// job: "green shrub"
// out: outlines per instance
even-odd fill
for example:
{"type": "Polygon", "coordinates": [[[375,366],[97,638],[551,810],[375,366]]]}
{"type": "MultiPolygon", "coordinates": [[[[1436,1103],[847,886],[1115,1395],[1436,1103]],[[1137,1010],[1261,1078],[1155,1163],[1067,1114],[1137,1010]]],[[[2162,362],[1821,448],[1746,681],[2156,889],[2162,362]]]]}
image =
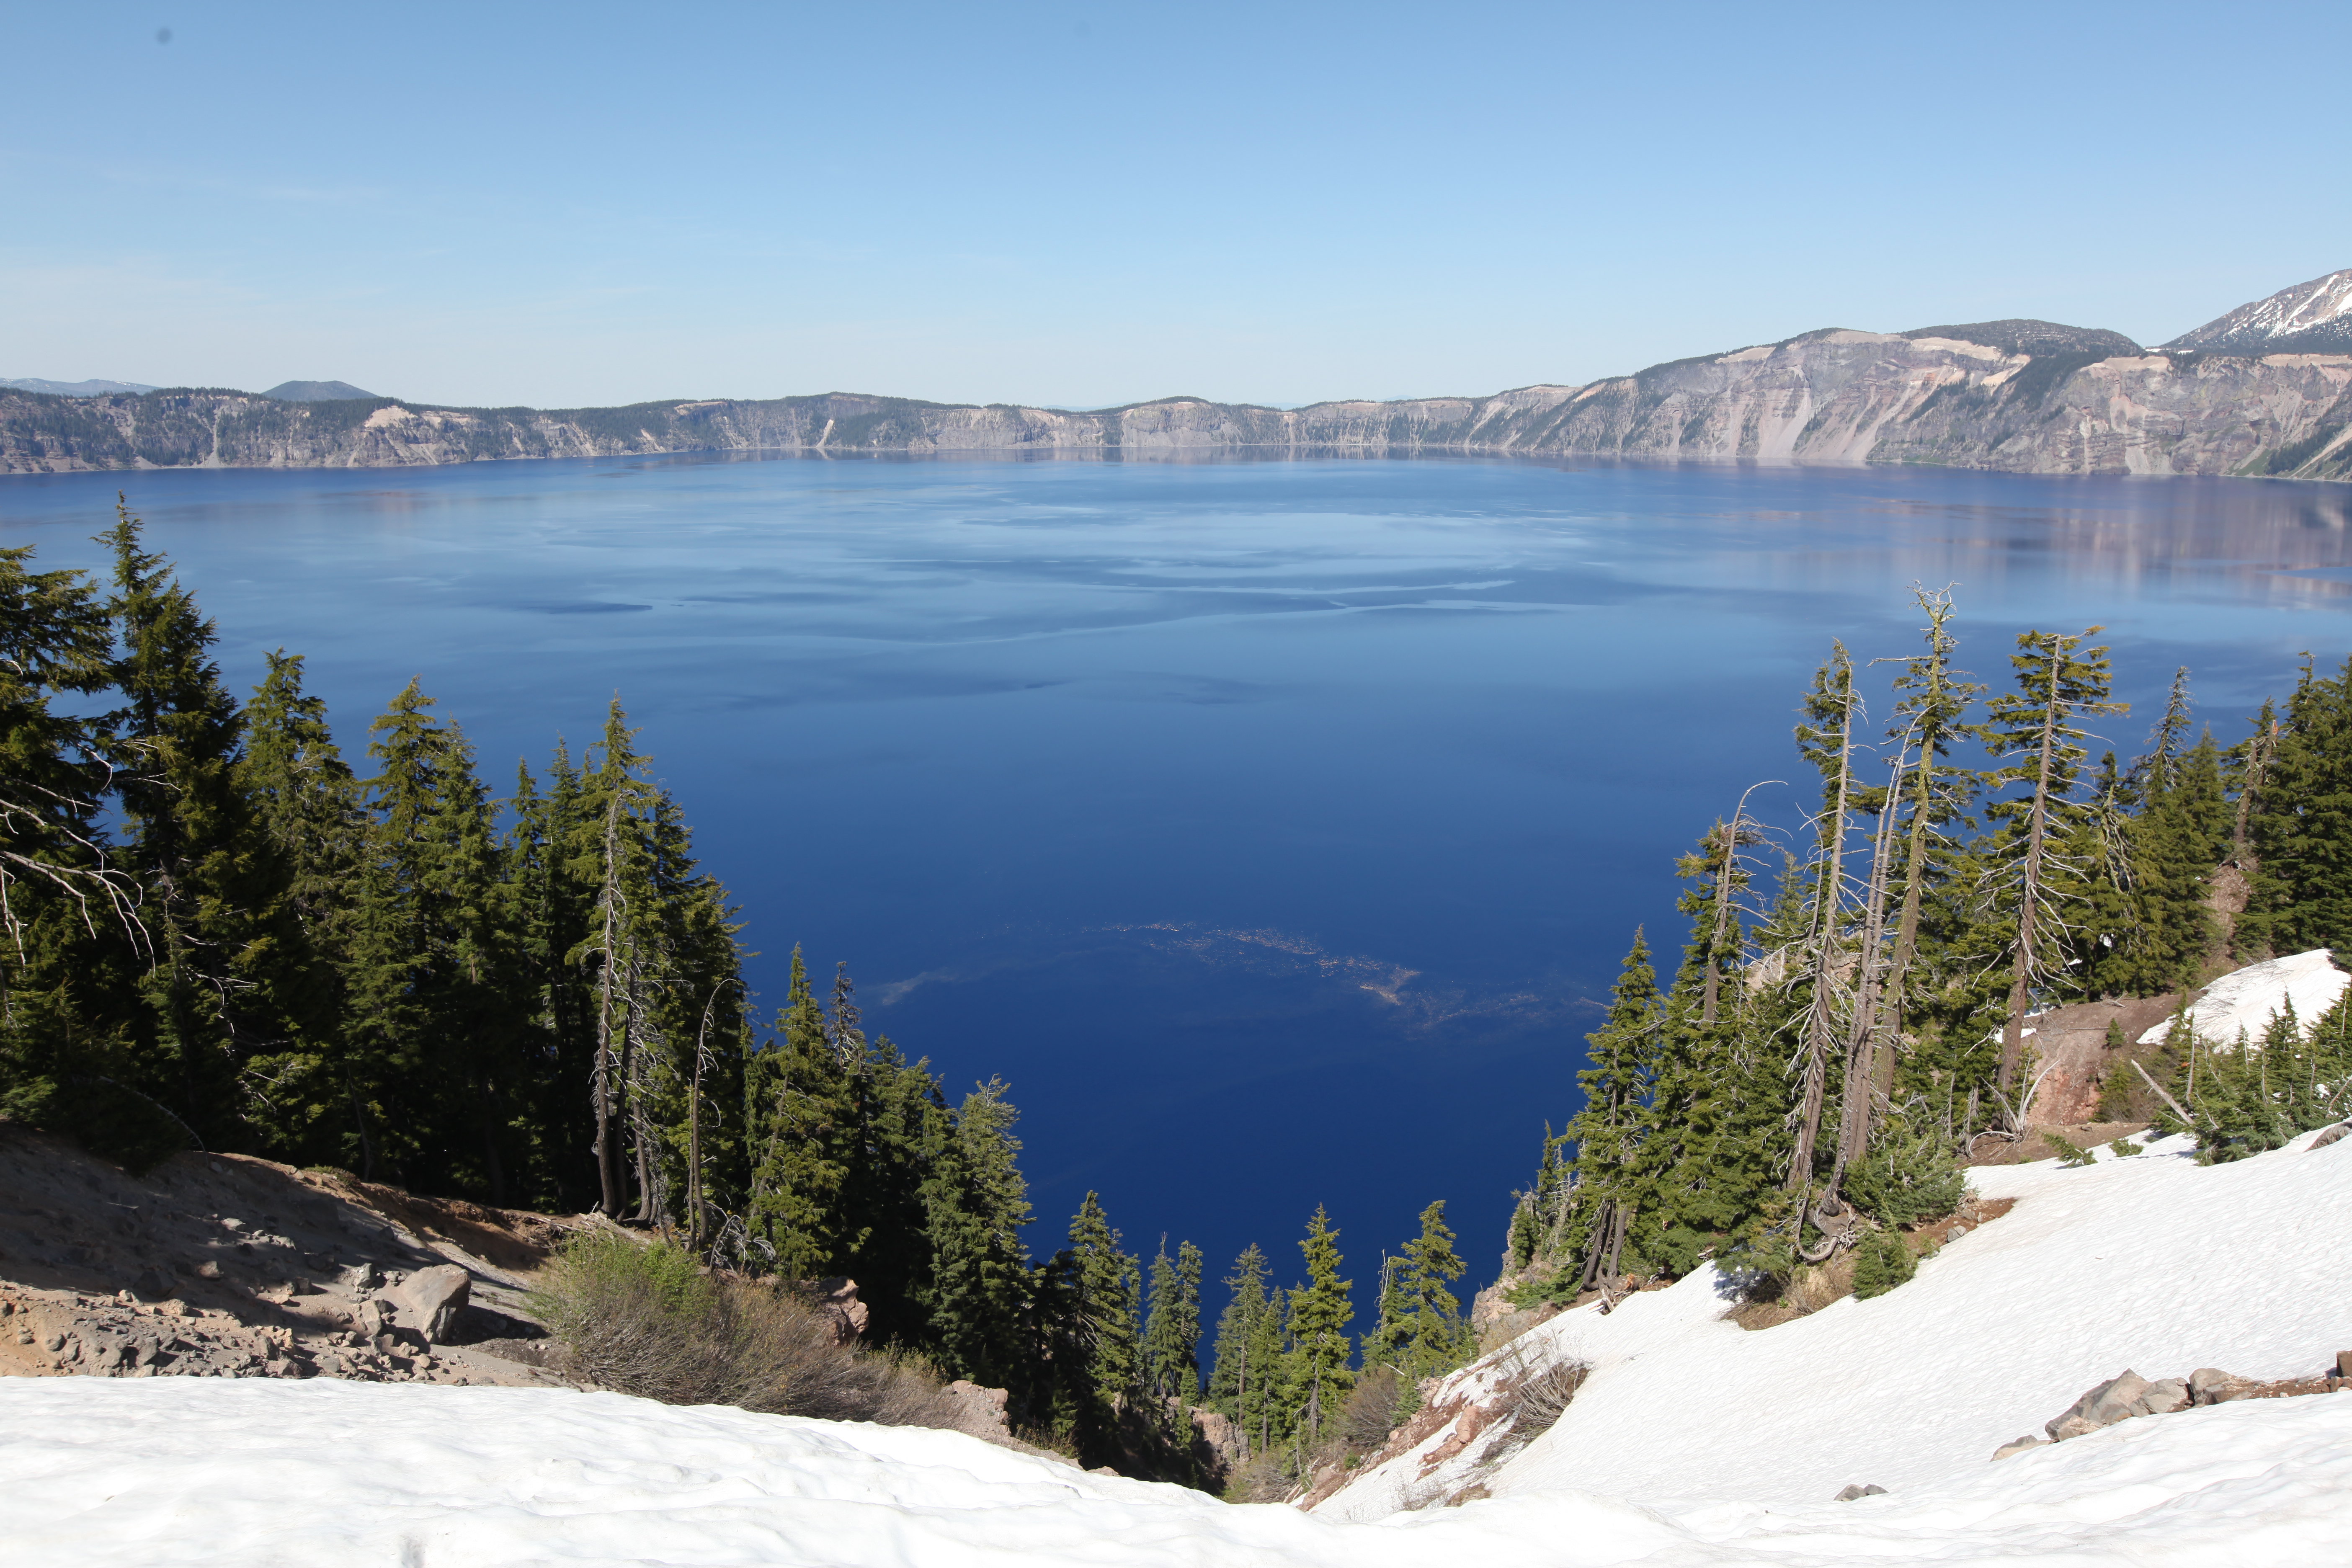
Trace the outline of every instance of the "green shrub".
{"type": "Polygon", "coordinates": [[[1872,1234],[1856,1248],[1853,1281],[1854,1295],[1861,1300],[1881,1295],[1909,1280],[1916,1272],[1917,1260],[1899,1231],[1885,1230],[1872,1234]]]}
{"type": "Polygon", "coordinates": [[[2095,1152],[2089,1149],[2075,1145],[2070,1141],[2053,1132],[2045,1131],[2042,1136],[2045,1143],[2064,1166],[2074,1168],[2090,1166],[2097,1163],[2095,1152]]]}
{"type": "Polygon", "coordinates": [[[1843,1194],[1865,1213],[1885,1225],[1904,1225],[1957,1211],[1966,1194],[1966,1170],[1938,1128],[1926,1126],[1914,1132],[1901,1120],[1890,1120],[1876,1143],[1864,1159],[1846,1171],[1843,1194]]]}

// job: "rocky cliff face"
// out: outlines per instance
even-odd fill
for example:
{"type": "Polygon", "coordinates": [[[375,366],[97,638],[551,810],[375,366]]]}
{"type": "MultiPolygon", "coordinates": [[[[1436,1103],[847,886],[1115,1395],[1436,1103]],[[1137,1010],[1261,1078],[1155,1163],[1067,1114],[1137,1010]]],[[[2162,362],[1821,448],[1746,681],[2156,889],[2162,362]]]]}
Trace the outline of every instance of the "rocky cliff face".
{"type": "Polygon", "coordinates": [[[2352,479],[2352,354],[2142,352],[2120,335],[2032,321],[2000,321],[1892,335],[1832,329],[1580,386],[1535,385],[1485,397],[1328,403],[1291,411],[1180,398],[1080,413],[1000,405],[952,405],[843,394],[763,401],[711,400],[562,411],[431,408],[383,398],[291,404],[236,392],[182,390],[80,399],[0,390],[0,472],[215,466],[414,466],[516,458],[611,456],[688,451],[1001,452],[1108,456],[1209,455],[1226,450],[1398,449],[1786,464],[1895,462],[2048,473],[2233,474],[2352,479]]]}

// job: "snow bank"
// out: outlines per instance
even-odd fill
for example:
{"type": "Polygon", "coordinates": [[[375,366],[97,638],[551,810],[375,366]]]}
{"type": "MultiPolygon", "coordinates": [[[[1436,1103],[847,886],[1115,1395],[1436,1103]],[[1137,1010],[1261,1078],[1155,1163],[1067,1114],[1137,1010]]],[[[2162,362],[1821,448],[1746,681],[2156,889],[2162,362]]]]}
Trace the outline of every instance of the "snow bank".
{"type": "Polygon", "coordinates": [[[1456,1377],[1477,1389],[1509,1374],[1511,1361],[1584,1360],[1595,1369],[1556,1426],[1518,1454],[1491,1465],[1486,1438],[1434,1462],[1449,1430],[1360,1477],[1320,1506],[1321,1516],[1363,1522],[1446,1499],[1475,1482],[1504,1500],[1579,1491],[1646,1501],[1735,1499],[1773,1506],[1825,1500],[1849,1483],[1876,1483],[1902,1494],[1984,1471],[1996,1447],[2042,1427],[2091,1385],[2128,1367],[2154,1379],[2210,1365],[2263,1379],[2318,1374],[2352,1340],[2352,1298],[2342,1262],[2352,1231],[2352,1138],[2313,1151],[2309,1133],[2282,1150],[2231,1165],[2199,1167],[2185,1138],[2076,1170],[2048,1163],[1981,1168],[1971,1174],[1984,1197],[2018,1197],[2016,1209],[1926,1259],[1914,1281],[1868,1302],[1849,1298],[1807,1318],[1754,1332],[1723,1321],[1730,1289],[1712,1269],[1628,1300],[1606,1317],[1591,1306],[1558,1316],[1456,1377]]]}
{"type": "MultiPolygon", "coordinates": [[[[2241,1033],[2257,1044],[2280,1008],[2290,1001],[2306,1030],[2340,997],[2352,977],[2333,965],[2329,950],[2321,949],[2250,965],[2221,977],[2204,991],[2191,1010],[2194,1030],[2199,1038],[2224,1048],[2234,1048],[2241,1033]]],[[[2173,1025],[2169,1018],[2142,1033],[2137,1044],[2155,1045],[2167,1041],[2173,1025]]]]}
{"type": "Polygon", "coordinates": [[[271,1381],[0,1379],[0,1563],[93,1568],[207,1563],[471,1568],[510,1563],[822,1564],[828,1568],[1413,1568],[1475,1562],[1481,1568],[1887,1563],[1940,1561],[2090,1565],[2299,1565],[2340,1559],[2352,1512],[2352,1398],[2336,1396],[2232,1405],[2133,1422],[1912,1493],[1786,1508],[1724,1502],[1664,1511],[1570,1493],[1532,1494],[1365,1525],[1338,1524],[1281,1507],[1230,1507],[1180,1489],[1100,1478],[948,1433],[815,1422],[560,1391],[271,1381]]]}

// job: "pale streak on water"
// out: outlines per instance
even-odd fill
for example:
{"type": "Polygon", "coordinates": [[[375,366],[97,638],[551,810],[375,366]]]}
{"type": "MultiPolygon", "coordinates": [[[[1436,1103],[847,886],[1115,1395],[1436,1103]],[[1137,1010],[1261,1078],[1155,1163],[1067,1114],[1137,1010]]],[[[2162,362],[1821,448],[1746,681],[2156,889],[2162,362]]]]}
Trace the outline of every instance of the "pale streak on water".
{"type": "Polygon", "coordinates": [[[1146,463],[685,458],[405,470],[162,472],[0,479],[0,542],[37,544],[44,563],[92,564],[119,486],[221,623],[227,672],[250,686],[270,646],[305,652],[347,748],[412,673],[477,740],[495,788],[564,732],[579,749],[618,689],[748,920],[755,980],[772,1004],[795,941],[821,972],[845,957],[864,984],[870,1021],[962,1083],[1002,1073],[1023,1108],[1045,1246],[1091,1186],[1136,1246],[1189,1235],[1219,1264],[1253,1238],[1284,1259],[1311,1207],[1330,1203],[1362,1282],[1429,1198],[1444,1196],[1481,1276],[1544,1125],[1570,1114],[1581,1035],[1636,922],[1675,949],[1670,861],[1754,779],[1796,777],[1787,736],[1799,690],[1834,636],[1866,660],[1915,646],[1908,585],[1957,584],[1966,663],[1998,680],[2017,630],[2105,624],[2134,714],[2108,731],[2128,757],[2179,663],[2224,742],[2264,695],[2284,691],[2304,648],[2332,664],[2346,654],[2352,489],[2266,481],[2062,479],[1917,469],[1780,469],[1425,459],[1146,463]]]}

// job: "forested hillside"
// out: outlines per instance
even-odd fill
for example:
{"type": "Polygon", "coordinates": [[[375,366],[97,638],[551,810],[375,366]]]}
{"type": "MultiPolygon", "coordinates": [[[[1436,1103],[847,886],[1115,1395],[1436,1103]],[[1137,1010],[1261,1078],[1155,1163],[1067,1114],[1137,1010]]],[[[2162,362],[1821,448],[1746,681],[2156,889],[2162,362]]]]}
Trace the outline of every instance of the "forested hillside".
{"type": "MultiPolygon", "coordinates": [[[[654,781],[617,700],[602,734],[576,754],[552,736],[550,761],[494,795],[463,732],[413,680],[368,724],[364,747],[340,743],[296,654],[271,654],[265,680],[240,701],[214,661],[215,627],[125,510],[102,539],[113,563],[105,580],[39,566],[28,546],[0,552],[0,1110],[136,1167],[183,1147],[240,1152],[499,1205],[603,1212],[748,1275],[856,1279],[875,1342],[922,1355],[942,1373],[1010,1390],[1015,1422],[1097,1462],[1190,1480],[1213,1468],[1182,1407],[1200,1399],[1202,1256],[1187,1242],[1143,1268],[1091,1194],[1051,1257],[1032,1258],[1015,1110],[1000,1081],[954,1096],[927,1065],[864,1029],[846,968],[812,982],[796,952],[782,1007],[763,1018],[744,987],[736,920],[723,886],[698,864],[679,804],[654,781]]],[[[1307,1279],[1227,1319],[1250,1346],[1223,1369],[1260,1448],[1318,1434],[1351,1378],[1350,1309],[1334,1230],[1318,1212],[1303,1247],[1307,1279]]],[[[1438,1206],[1426,1217],[1418,1264],[1392,1271],[1375,1341],[1416,1366],[1459,1328],[1442,1280],[1461,1273],[1438,1206]]]]}
{"type": "MultiPolygon", "coordinates": [[[[2243,738],[2224,744],[2194,720],[2183,669],[2141,755],[2125,763],[2093,738],[2125,722],[2097,628],[2021,635],[2000,681],[1980,681],[1959,668],[1948,596],[1921,594],[1925,644],[1900,664],[1883,722],[1866,719],[1854,657],[1836,644],[1805,695],[1795,740],[1820,793],[1793,844],[1738,805],[1677,864],[1691,931],[1664,982],[1643,933],[1635,932],[1604,1026],[1591,1037],[1581,1106],[1545,1147],[1511,1229],[1517,1300],[1561,1301],[1690,1272],[1706,1257],[1744,1263],[1767,1285],[1853,1246],[1863,1289],[1899,1284],[1911,1264],[1893,1227],[1951,1212],[1962,1191],[1961,1159],[1985,1140],[2033,1136],[2034,1014],[2063,1003],[2181,994],[2234,964],[2352,940],[2352,663],[2332,677],[2307,665],[2284,709],[2266,704],[2243,738]]],[[[2102,1097],[2106,1115],[2195,1131],[2207,1160],[2242,1158],[2341,1115],[2352,1058],[2352,1010],[2340,1004],[2322,1020],[2279,1019],[2262,1040],[2202,1040],[2178,1021],[2160,1046],[2137,1046],[2111,1026],[2102,1097]]]]}

